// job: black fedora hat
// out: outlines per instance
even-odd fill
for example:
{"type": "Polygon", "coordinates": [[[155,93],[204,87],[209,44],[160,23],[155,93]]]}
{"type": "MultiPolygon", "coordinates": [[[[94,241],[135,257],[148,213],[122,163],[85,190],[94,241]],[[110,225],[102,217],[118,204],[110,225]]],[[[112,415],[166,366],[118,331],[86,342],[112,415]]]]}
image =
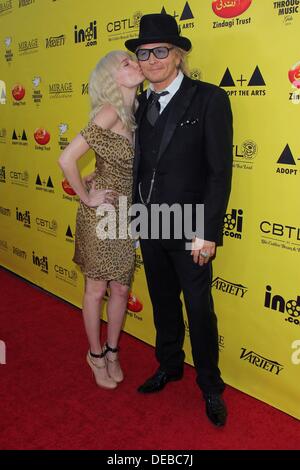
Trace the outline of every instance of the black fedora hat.
{"type": "Polygon", "coordinates": [[[125,46],[132,52],[135,52],[139,45],[155,43],[169,43],[189,52],[191,48],[191,43],[189,39],[179,35],[179,30],[175,19],[173,16],[163,13],[158,14],[149,14],[142,16],[140,23],[139,37],[135,39],[130,39],[125,42],[125,46]]]}

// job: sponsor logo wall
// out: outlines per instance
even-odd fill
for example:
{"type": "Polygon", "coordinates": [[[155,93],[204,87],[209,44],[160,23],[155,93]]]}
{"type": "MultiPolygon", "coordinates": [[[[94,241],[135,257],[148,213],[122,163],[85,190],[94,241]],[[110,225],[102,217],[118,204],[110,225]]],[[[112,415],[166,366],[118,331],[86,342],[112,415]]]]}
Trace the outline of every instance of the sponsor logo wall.
{"type": "MultiPolygon", "coordinates": [[[[146,13],[165,12],[174,16],[183,35],[188,36],[194,45],[188,60],[192,78],[211,82],[223,88],[230,98],[234,116],[233,175],[232,191],[224,222],[224,246],[219,248],[214,267],[212,287],[219,328],[220,367],[227,383],[300,419],[298,381],[300,362],[300,307],[299,274],[300,251],[299,178],[300,153],[298,125],[300,117],[300,58],[299,54],[300,0],[275,1],[271,0],[205,0],[164,0],[121,2],[112,0],[105,11],[96,0],[90,0],[88,9],[84,2],[78,2],[71,11],[67,1],[5,0],[0,4],[0,264],[75,305],[81,306],[83,277],[72,261],[74,247],[75,221],[78,198],[56,164],[60,153],[87,122],[89,111],[88,82],[90,73],[101,56],[113,49],[124,49],[124,41],[137,35],[141,16],[146,13]]],[[[155,340],[151,306],[147,290],[141,255],[137,246],[137,264],[134,282],[128,300],[125,330],[152,345],[155,340]]],[[[94,156],[90,150],[80,164],[83,175],[90,173],[94,166],[94,156]]],[[[192,363],[189,341],[189,326],[185,317],[186,335],[185,350],[188,363],[192,363]]]]}

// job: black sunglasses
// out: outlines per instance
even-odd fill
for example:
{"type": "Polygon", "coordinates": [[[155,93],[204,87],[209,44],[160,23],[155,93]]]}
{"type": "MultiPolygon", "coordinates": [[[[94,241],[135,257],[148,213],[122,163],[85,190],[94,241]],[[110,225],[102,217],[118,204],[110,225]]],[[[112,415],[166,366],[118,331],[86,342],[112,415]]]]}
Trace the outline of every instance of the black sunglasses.
{"type": "Polygon", "coordinates": [[[138,49],[136,52],[137,59],[140,61],[147,61],[150,57],[151,51],[157,59],[163,59],[167,57],[168,57],[170,49],[171,50],[175,48],[173,47],[169,48],[165,46],[161,46],[163,47],[157,47],[150,49],[138,49]]]}

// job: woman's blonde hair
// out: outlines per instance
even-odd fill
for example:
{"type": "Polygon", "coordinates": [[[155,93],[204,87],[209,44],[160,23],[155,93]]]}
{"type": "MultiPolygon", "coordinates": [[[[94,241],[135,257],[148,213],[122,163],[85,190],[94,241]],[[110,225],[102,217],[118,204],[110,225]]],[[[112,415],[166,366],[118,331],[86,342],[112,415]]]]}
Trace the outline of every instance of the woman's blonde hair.
{"type": "Polygon", "coordinates": [[[88,89],[91,102],[91,109],[90,118],[93,119],[102,107],[106,104],[111,104],[115,109],[125,128],[129,129],[131,131],[135,129],[136,127],[134,116],[134,110],[127,106],[125,106],[123,96],[121,90],[114,77],[117,70],[120,65],[120,56],[132,59],[132,57],[126,51],[116,50],[118,51],[113,51],[104,56],[97,64],[90,77],[88,89]]]}

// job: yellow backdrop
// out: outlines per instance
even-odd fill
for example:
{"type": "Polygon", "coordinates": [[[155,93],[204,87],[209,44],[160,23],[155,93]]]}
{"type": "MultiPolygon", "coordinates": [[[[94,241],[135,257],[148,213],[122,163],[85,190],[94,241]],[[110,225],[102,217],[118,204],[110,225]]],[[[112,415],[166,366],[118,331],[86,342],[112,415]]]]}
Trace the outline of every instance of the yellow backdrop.
{"type": "MultiPolygon", "coordinates": [[[[189,61],[192,76],[222,86],[231,97],[235,126],[233,187],[224,225],[225,243],[219,250],[214,266],[213,292],[219,321],[220,363],[225,382],[299,418],[300,326],[299,260],[300,256],[299,193],[299,172],[300,60],[299,51],[300,11],[299,0],[279,1],[263,0],[200,0],[153,1],[88,0],[84,2],[71,0],[0,0],[0,153],[0,264],[77,306],[81,305],[83,281],[80,273],[72,262],[77,201],[57,165],[60,152],[87,122],[89,109],[87,86],[89,74],[101,56],[113,49],[123,49],[125,39],[136,36],[141,14],[165,11],[175,16],[183,34],[191,39],[193,46],[189,61]]],[[[138,267],[129,302],[125,330],[153,345],[154,335],[151,307],[147,292],[141,258],[138,251],[138,267]]],[[[93,169],[93,156],[90,151],[81,163],[84,175],[93,169]]],[[[192,363],[187,328],[186,345],[187,361],[192,363]]]]}

